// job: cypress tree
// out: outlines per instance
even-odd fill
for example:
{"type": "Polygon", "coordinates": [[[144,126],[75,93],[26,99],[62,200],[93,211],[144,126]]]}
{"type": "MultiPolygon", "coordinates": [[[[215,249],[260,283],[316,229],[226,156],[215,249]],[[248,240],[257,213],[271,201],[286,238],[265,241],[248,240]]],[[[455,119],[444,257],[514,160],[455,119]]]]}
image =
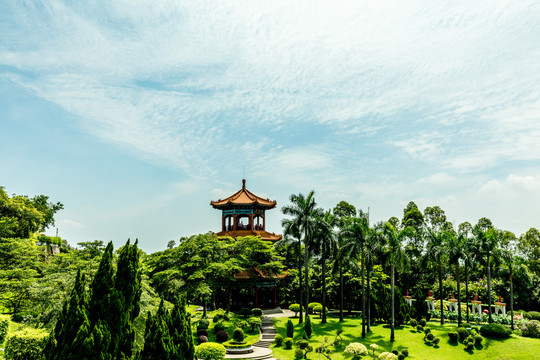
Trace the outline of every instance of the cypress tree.
{"type": "Polygon", "coordinates": [[[292,338],[294,337],[294,326],[291,320],[289,319],[287,323],[287,337],[292,338]]]}
{"type": "Polygon", "coordinates": [[[304,327],[304,331],[306,335],[308,338],[311,337],[312,331],[312,326],[310,318],[308,315],[306,315],[305,320],[304,327]]]}
{"type": "Polygon", "coordinates": [[[186,310],[186,304],[185,297],[182,296],[180,299],[175,305],[172,311],[170,319],[169,328],[174,347],[175,355],[174,353],[172,359],[179,360],[192,360],[194,357],[194,350],[195,352],[192,336],[190,315],[186,310]]]}
{"type": "Polygon", "coordinates": [[[171,320],[168,312],[164,306],[163,299],[161,302],[155,317],[149,311],[146,324],[144,349],[141,353],[141,358],[145,360],[165,360],[174,359],[174,354],[175,352],[173,343],[171,338],[168,324],[171,320]]]}

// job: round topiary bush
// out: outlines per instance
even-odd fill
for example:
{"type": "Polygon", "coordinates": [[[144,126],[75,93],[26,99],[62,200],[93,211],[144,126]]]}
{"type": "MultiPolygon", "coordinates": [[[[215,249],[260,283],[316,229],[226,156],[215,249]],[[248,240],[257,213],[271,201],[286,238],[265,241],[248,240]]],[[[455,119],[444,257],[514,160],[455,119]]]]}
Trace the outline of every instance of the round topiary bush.
{"type": "Polygon", "coordinates": [[[421,325],[417,325],[416,328],[417,331],[419,332],[423,332],[423,327],[421,325]]]}
{"type": "Polygon", "coordinates": [[[434,339],[434,335],[432,333],[428,333],[426,336],[426,338],[428,341],[432,341],[434,339]]]}
{"type": "Polygon", "coordinates": [[[16,360],[39,359],[41,355],[44,346],[49,334],[45,330],[37,329],[25,329],[16,332],[8,336],[6,342],[4,355],[5,359],[16,360]]]}
{"type": "Polygon", "coordinates": [[[225,325],[224,327],[223,323],[219,322],[220,323],[216,323],[213,328],[214,333],[216,334],[220,331],[225,330],[225,325]]]}
{"type": "Polygon", "coordinates": [[[262,313],[262,309],[258,308],[253,308],[251,311],[254,316],[262,316],[263,312],[262,313]]]}
{"type": "Polygon", "coordinates": [[[278,334],[274,337],[274,341],[276,345],[277,346],[281,346],[283,343],[283,337],[279,334],[278,334]]]}
{"type": "Polygon", "coordinates": [[[405,354],[404,356],[401,352],[399,355],[398,353],[398,360],[404,360],[405,358],[405,354]]]}
{"type": "Polygon", "coordinates": [[[418,323],[416,319],[412,319],[410,320],[410,324],[412,327],[416,327],[418,324],[418,323]]]}
{"type": "Polygon", "coordinates": [[[404,349],[400,352],[406,357],[410,355],[409,354],[408,349],[404,349]]]}
{"type": "Polygon", "coordinates": [[[221,343],[222,343],[228,340],[229,336],[228,332],[224,330],[219,330],[221,331],[216,332],[216,340],[221,343]]]}
{"type": "Polygon", "coordinates": [[[379,355],[379,360],[397,360],[397,356],[394,354],[390,352],[384,352],[379,355]]]}
{"type": "Polygon", "coordinates": [[[480,330],[481,335],[485,337],[496,338],[506,338],[510,336],[512,332],[511,333],[511,329],[505,326],[499,324],[495,324],[493,323],[491,324],[487,324],[482,326],[480,330]]]}
{"type": "Polygon", "coordinates": [[[540,338],[540,322],[536,320],[532,320],[521,323],[520,323],[516,326],[521,330],[522,336],[526,337],[539,338],[540,338]]]}
{"type": "Polygon", "coordinates": [[[240,328],[236,328],[233,333],[233,337],[234,341],[239,342],[243,342],[244,340],[244,333],[242,329],[240,328]]]}
{"type": "Polygon", "coordinates": [[[527,318],[531,320],[540,320],[540,312],[534,311],[530,311],[527,313],[528,317],[527,318]]]}
{"type": "Polygon", "coordinates": [[[298,314],[300,310],[300,304],[293,304],[289,305],[289,310],[294,312],[295,313],[294,317],[298,316],[298,314]]]}
{"type": "Polygon", "coordinates": [[[218,314],[216,314],[216,316],[215,314],[212,320],[214,324],[215,323],[216,323],[222,319],[222,316],[218,314]]]}
{"type": "Polygon", "coordinates": [[[302,359],[304,357],[304,353],[301,349],[297,348],[295,351],[295,358],[298,359],[302,359]]]}
{"type": "Polygon", "coordinates": [[[195,359],[212,360],[221,360],[225,358],[226,354],[226,350],[224,346],[220,344],[214,343],[203,343],[196,347],[195,354],[195,359]]]}
{"type": "Polygon", "coordinates": [[[427,336],[427,334],[431,333],[431,329],[429,327],[425,327],[424,330],[424,332],[427,336]]]}
{"type": "Polygon", "coordinates": [[[262,324],[262,322],[260,318],[258,317],[253,317],[249,319],[248,322],[249,323],[251,327],[251,331],[255,331],[256,326],[257,327],[260,327],[262,324]]]}
{"type": "Polygon", "coordinates": [[[474,337],[474,341],[475,345],[479,346],[479,344],[480,346],[483,340],[483,337],[480,335],[475,335],[474,337]]]}
{"type": "Polygon", "coordinates": [[[288,338],[285,338],[284,342],[286,350],[287,349],[291,349],[294,342],[292,338],[291,337],[287,337],[288,338]]]}
{"type": "Polygon", "coordinates": [[[399,355],[399,351],[396,349],[394,349],[390,351],[392,352],[392,353],[396,355],[399,355]]]}
{"type": "Polygon", "coordinates": [[[426,319],[422,318],[421,320],[420,318],[419,324],[423,327],[427,326],[426,325],[426,319]]]}
{"type": "Polygon", "coordinates": [[[449,339],[452,342],[457,342],[458,340],[458,333],[456,332],[450,332],[448,333],[449,339]]]}
{"type": "Polygon", "coordinates": [[[201,335],[197,337],[197,341],[199,345],[205,343],[209,342],[208,341],[208,337],[203,335],[201,335]]]}
{"type": "Polygon", "coordinates": [[[209,325],[209,321],[206,319],[201,319],[198,324],[198,328],[201,328],[208,329],[209,325]]]}
{"type": "Polygon", "coordinates": [[[314,312],[314,308],[318,306],[322,306],[323,305],[317,302],[311,302],[313,303],[309,303],[308,306],[309,311],[312,315],[314,312]]]}
{"type": "Polygon", "coordinates": [[[323,310],[323,306],[322,305],[318,305],[313,308],[313,312],[318,314],[322,314],[323,310]]]}
{"type": "MultiPolygon", "coordinates": [[[[434,345],[438,345],[440,341],[440,338],[436,337],[434,337],[432,341],[432,342],[434,345]]],[[[430,335],[432,335],[431,333],[430,335]]]]}
{"type": "Polygon", "coordinates": [[[207,338],[208,334],[208,333],[206,329],[202,328],[198,328],[196,334],[198,336],[206,336],[207,338]]]}
{"type": "Polygon", "coordinates": [[[460,341],[463,341],[469,334],[468,330],[467,329],[463,327],[458,327],[457,330],[458,336],[460,341]]]}
{"type": "Polygon", "coordinates": [[[368,351],[365,345],[362,344],[357,342],[352,342],[354,343],[350,343],[345,349],[343,353],[351,355],[355,358],[368,354],[368,351]]]}

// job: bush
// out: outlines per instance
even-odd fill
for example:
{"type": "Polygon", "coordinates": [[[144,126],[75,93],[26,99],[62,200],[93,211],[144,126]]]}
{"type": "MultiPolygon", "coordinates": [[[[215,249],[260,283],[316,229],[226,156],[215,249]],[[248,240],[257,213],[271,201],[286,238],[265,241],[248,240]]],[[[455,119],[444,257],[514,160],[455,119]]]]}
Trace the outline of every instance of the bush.
{"type": "Polygon", "coordinates": [[[298,314],[300,310],[300,304],[292,304],[289,306],[289,310],[294,312],[295,313],[294,317],[298,316],[298,314]]]}
{"type": "Polygon", "coordinates": [[[206,329],[202,328],[198,328],[196,334],[198,336],[206,336],[207,338],[208,334],[208,333],[206,329]]]}
{"type": "Polygon", "coordinates": [[[524,337],[540,338],[540,322],[536,320],[533,320],[521,323],[517,325],[521,332],[524,337]]]}
{"type": "Polygon", "coordinates": [[[491,323],[493,324],[487,324],[482,326],[480,330],[481,335],[485,337],[496,338],[506,338],[510,336],[512,332],[511,333],[511,329],[505,326],[499,324],[495,324],[491,323]]]}
{"type": "Polygon", "coordinates": [[[425,327],[427,322],[426,323],[426,319],[422,318],[421,320],[420,318],[419,324],[423,327],[425,327]]]}
{"type": "Polygon", "coordinates": [[[431,329],[429,327],[425,327],[424,330],[424,332],[427,336],[427,334],[431,333],[431,329]]]}
{"type": "Polygon", "coordinates": [[[380,360],[397,360],[397,356],[394,354],[390,352],[384,352],[380,354],[379,357],[380,360]]]}
{"type": "Polygon", "coordinates": [[[197,337],[197,341],[199,345],[205,343],[209,342],[208,341],[208,337],[203,335],[201,335],[197,337]]]}
{"type": "Polygon", "coordinates": [[[423,327],[421,325],[417,325],[416,328],[417,331],[419,332],[423,332],[423,327]]]}
{"type": "Polygon", "coordinates": [[[36,359],[40,358],[44,346],[49,334],[45,330],[37,329],[23,329],[25,330],[18,331],[8,336],[5,347],[4,357],[8,360],[19,360],[36,359]]]}
{"type": "Polygon", "coordinates": [[[401,352],[399,355],[398,353],[398,360],[404,360],[405,358],[405,354],[404,356],[401,352]]]}
{"type": "Polygon", "coordinates": [[[274,337],[274,341],[276,345],[277,346],[281,346],[283,343],[283,337],[279,334],[278,334],[274,337]]]}
{"type": "Polygon", "coordinates": [[[251,313],[255,316],[259,316],[259,317],[263,315],[262,309],[258,308],[253,308],[251,311],[251,313]]]}
{"type": "Polygon", "coordinates": [[[245,318],[247,318],[252,315],[251,310],[248,308],[242,308],[240,312],[241,315],[245,318]]]}
{"type": "Polygon", "coordinates": [[[482,341],[483,341],[483,337],[480,335],[475,335],[474,338],[474,344],[478,346],[481,345],[482,341]]]}
{"type": "Polygon", "coordinates": [[[237,349],[241,349],[248,348],[252,346],[252,343],[244,341],[240,343],[238,343],[235,341],[228,341],[223,343],[223,345],[227,348],[237,349]]]}
{"type": "Polygon", "coordinates": [[[418,323],[416,319],[412,319],[410,320],[410,324],[412,327],[416,327],[418,324],[418,323]]]}
{"type": "Polygon", "coordinates": [[[448,335],[451,342],[457,342],[458,340],[458,333],[456,332],[449,332],[448,335]]]}
{"type": "Polygon", "coordinates": [[[309,316],[306,316],[305,318],[304,329],[305,333],[308,338],[311,337],[312,331],[312,326],[311,321],[309,316]]]}
{"type": "Polygon", "coordinates": [[[242,329],[240,328],[236,328],[233,333],[233,339],[237,342],[243,342],[244,340],[244,333],[242,329]]]}
{"type": "Polygon", "coordinates": [[[216,332],[216,340],[221,343],[222,343],[228,340],[229,336],[228,332],[224,330],[219,330],[221,331],[216,332]]]}
{"type": "Polygon", "coordinates": [[[249,319],[248,322],[251,326],[251,331],[255,331],[255,327],[260,327],[262,324],[262,322],[260,318],[258,317],[253,317],[249,319]]]}
{"type": "Polygon", "coordinates": [[[404,349],[400,352],[406,357],[410,356],[409,355],[409,353],[407,349],[404,349]]]}
{"type": "Polygon", "coordinates": [[[244,320],[238,320],[235,322],[235,326],[238,328],[243,329],[249,326],[248,322],[244,320]]]}
{"type": "Polygon", "coordinates": [[[293,344],[293,340],[292,337],[287,337],[288,338],[285,338],[284,342],[286,350],[287,349],[291,349],[293,344]]]}
{"type": "Polygon", "coordinates": [[[214,316],[212,320],[214,324],[215,323],[219,322],[222,318],[224,316],[222,316],[218,314],[214,315],[214,316]]]}
{"type": "Polygon", "coordinates": [[[5,315],[0,315],[0,345],[3,343],[6,337],[8,331],[9,325],[10,317],[5,315]]]}
{"type": "Polygon", "coordinates": [[[434,339],[434,335],[432,333],[428,333],[426,336],[426,337],[428,341],[432,341],[434,339]]]}
{"type": "Polygon", "coordinates": [[[363,355],[367,355],[368,353],[366,346],[360,343],[356,342],[352,342],[345,348],[344,353],[347,354],[351,355],[355,358],[363,355]]]}
{"type": "Polygon", "coordinates": [[[304,357],[304,353],[301,349],[297,348],[295,351],[295,358],[298,359],[302,359],[304,357]]]}
{"type": "MultiPolygon", "coordinates": [[[[529,313],[523,310],[514,310],[514,314],[513,315],[524,315],[522,316],[526,319],[529,319],[528,314],[529,313]]],[[[512,315],[512,313],[511,311],[508,311],[508,314],[512,315]]]]}
{"type": "Polygon", "coordinates": [[[201,319],[198,324],[198,328],[201,328],[208,329],[209,325],[209,321],[206,319],[201,319]]]}
{"type": "Polygon", "coordinates": [[[294,326],[291,320],[289,319],[287,322],[287,337],[289,338],[293,338],[294,336],[294,326]]]}
{"type": "Polygon", "coordinates": [[[392,353],[396,355],[399,355],[399,351],[396,349],[394,349],[390,351],[392,352],[392,353]]]}
{"type": "Polygon", "coordinates": [[[314,313],[314,308],[318,306],[321,306],[322,308],[322,304],[321,304],[317,302],[313,302],[308,304],[309,313],[314,313]]]}
{"type": "Polygon", "coordinates": [[[226,350],[224,346],[220,344],[214,343],[204,343],[196,347],[195,354],[195,359],[212,360],[221,360],[225,358],[226,354],[226,350]]]}
{"type": "Polygon", "coordinates": [[[434,345],[438,345],[439,341],[440,343],[440,338],[436,337],[434,338],[433,338],[432,342],[434,345]]]}
{"type": "Polygon", "coordinates": [[[219,331],[225,330],[225,325],[224,327],[223,323],[220,322],[215,324],[213,330],[216,335],[219,331]]]}
{"type": "Polygon", "coordinates": [[[323,306],[322,305],[318,305],[314,307],[313,310],[314,313],[322,314],[323,310],[323,306]]]}
{"type": "Polygon", "coordinates": [[[527,313],[528,317],[527,318],[531,320],[540,320],[540,312],[534,311],[530,311],[527,313]]]}
{"type": "Polygon", "coordinates": [[[461,341],[465,340],[465,339],[469,334],[468,330],[467,329],[463,327],[459,327],[458,329],[457,327],[457,331],[460,342],[461,341]]]}

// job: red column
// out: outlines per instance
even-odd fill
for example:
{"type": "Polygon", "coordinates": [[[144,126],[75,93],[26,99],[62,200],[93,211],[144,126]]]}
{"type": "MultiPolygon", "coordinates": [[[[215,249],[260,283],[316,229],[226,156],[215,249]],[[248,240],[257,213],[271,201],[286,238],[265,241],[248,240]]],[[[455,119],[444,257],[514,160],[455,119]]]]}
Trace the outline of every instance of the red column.
{"type": "Polygon", "coordinates": [[[262,218],[263,220],[263,231],[265,231],[265,217],[263,214],[262,218]]]}
{"type": "Polygon", "coordinates": [[[236,231],[237,229],[237,216],[235,213],[233,216],[233,230],[236,231]]]}
{"type": "Polygon", "coordinates": [[[225,225],[225,221],[226,217],[224,214],[222,217],[222,231],[226,231],[225,225]]]}
{"type": "Polygon", "coordinates": [[[253,230],[253,219],[254,215],[252,214],[250,214],[250,219],[249,217],[250,221],[249,219],[250,223],[250,230],[254,231],[253,230]]]}

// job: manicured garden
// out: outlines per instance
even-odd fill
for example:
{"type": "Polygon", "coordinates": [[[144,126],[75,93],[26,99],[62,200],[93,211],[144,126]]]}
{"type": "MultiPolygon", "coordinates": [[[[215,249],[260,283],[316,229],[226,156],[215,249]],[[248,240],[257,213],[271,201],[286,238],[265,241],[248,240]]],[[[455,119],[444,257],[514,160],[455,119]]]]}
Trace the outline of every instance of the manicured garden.
{"type": "MultiPolygon", "coordinates": [[[[373,325],[365,339],[361,339],[361,318],[346,318],[340,323],[337,317],[329,316],[327,324],[322,324],[320,319],[316,317],[311,317],[313,331],[311,336],[308,340],[314,351],[307,353],[307,359],[316,359],[323,358],[314,350],[327,338],[330,344],[330,356],[333,360],[352,359],[351,355],[345,354],[345,350],[350,343],[357,342],[365,345],[369,353],[365,358],[372,356],[373,352],[370,348],[371,343],[379,346],[374,355],[378,357],[381,353],[396,350],[400,351],[407,349],[410,359],[459,359],[463,358],[478,359],[535,359],[540,352],[540,340],[511,334],[507,339],[500,339],[484,337],[480,345],[474,345],[472,350],[467,350],[463,342],[450,340],[448,333],[457,330],[457,323],[448,323],[441,326],[439,322],[429,321],[426,326],[430,328],[434,338],[440,338],[439,344],[434,345],[432,341],[424,341],[425,331],[420,331],[410,325],[396,326],[395,341],[390,341],[390,327],[383,325],[373,325]],[[343,340],[341,345],[334,345],[337,330],[343,330],[340,336],[343,340]]],[[[290,350],[283,343],[280,347],[273,343],[272,348],[274,357],[281,360],[291,360],[295,358],[295,343],[290,350]]],[[[282,337],[286,339],[288,318],[277,318],[273,320],[277,331],[282,337]]],[[[298,324],[298,318],[291,318],[294,325],[294,343],[302,338],[304,331],[304,324],[298,324]]]]}

